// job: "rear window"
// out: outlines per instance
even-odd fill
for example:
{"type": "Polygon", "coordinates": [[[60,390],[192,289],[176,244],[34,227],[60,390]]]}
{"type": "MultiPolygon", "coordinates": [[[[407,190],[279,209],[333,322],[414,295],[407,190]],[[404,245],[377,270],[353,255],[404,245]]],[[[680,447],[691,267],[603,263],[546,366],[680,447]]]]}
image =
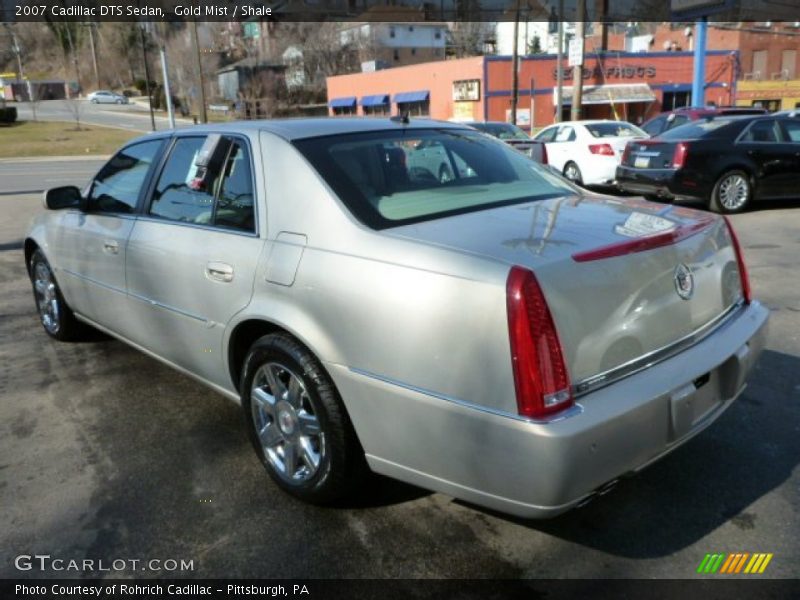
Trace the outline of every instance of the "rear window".
{"type": "Polygon", "coordinates": [[[598,123],[584,125],[593,137],[597,138],[620,137],[647,137],[647,133],[640,129],[628,123],[618,122],[612,122],[608,123],[598,123]]]}
{"type": "Polygon", "coordinates": [[[414,129],[332,136],[295,141],[295,145],[321,175],[350,211],[361,221],[371,228],[380,229],[507,205],[579,193],[569,183],[505,144],[470,130],[418,130],[414,129]]]}
{"type": "Polygon", "coordinates": [[[743,127],[744,123],[739,120],[721,118],[693,121],[684,125],[670,129],[657,136],[661,139],[673,139],[677,140],[684,139],[695,139],[703,137],[715,137],[729,133],[734,129],[739,130],[743,127]]]}

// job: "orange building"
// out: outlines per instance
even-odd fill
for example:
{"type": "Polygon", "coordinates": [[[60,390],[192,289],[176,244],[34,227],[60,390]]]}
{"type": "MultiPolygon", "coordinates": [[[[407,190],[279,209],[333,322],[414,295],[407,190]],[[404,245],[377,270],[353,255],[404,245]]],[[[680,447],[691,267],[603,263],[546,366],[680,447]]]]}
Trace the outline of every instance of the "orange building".
{"type": "MultiPolygon", "coordinates": [[[[330,114],[394,114],[401,112],[446,120],[509,121],[512,98],[512,61],[510,56],[485,56],[435,62],[370,72],[328,77],[327,88],[330,114]]],[[[691,104],[734,104],[735,98],[737,51],[708,51],[706,61],[706,97],[700,102],[692,103],[690,96],[694,56],[689,52],[669,52],[588,54],[583,69],[583,118],[617,118],[639,123],[663,110],[691,104]]],[[[526,129],[551,124],[555,117],[556,58],[553,54],[520,57],[517,112],[517,124],[526,129]]],[[[563,105],[567,115],[571,103],[573,71],[564,60],[563,105]]]]}

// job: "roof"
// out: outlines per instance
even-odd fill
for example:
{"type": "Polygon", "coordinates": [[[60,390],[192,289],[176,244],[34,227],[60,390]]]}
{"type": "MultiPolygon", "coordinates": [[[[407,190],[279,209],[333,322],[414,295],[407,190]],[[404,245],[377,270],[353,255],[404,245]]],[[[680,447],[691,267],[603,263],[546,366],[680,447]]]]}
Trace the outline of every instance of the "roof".
{"type": "Polygon", "coordinates": [[[176,130],[177,133],[230,132],[250,132],[262,130],[270,132],[290,141],[315,137],[403,129],[424,129],[428,128],[467,129],[463,124],[411,117],[409,124],[405,125],[387,118],[363,117],[320,117],[316,118],[305,118],[243,121],[199,126],[176,130]]]}

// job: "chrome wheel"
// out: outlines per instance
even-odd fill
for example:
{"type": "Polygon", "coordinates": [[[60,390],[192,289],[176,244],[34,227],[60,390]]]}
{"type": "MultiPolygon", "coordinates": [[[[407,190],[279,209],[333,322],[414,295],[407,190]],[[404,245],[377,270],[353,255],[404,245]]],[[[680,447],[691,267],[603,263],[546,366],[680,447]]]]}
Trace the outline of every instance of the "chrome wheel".
{"type": "Polygon", "coordinates": [[[310,397],[301,379],[287,367],[277,362],[267,362],[256,371],[251,388],[251,414],[256,433],[267,462],[280,477],[288,483],[296,485],[307,482],[317,474],[326,452],[325,437],[310,397]]]}
{"type": "Polygon", "coordinates": [[[42,262],[36,262],[34,270],[34,287],[37,306],[42,324],[49,333],[56,335],[61,327],[61,310],[58,297],[57,288],[50,269],[46,263],[42,262]]]}
{"type": "Polygon", "coordinates": [[[577,165],[573,163],[569,163],[565,168],[564,172],[564,176],[571,181],[576,184],[580,184],[582,180],[582,176],[580,170],[577,165]]]}
{"type": "Polygon", "coordinates": [[[719,199],[720,204],[728,211],[736,211],[743,207],[749,198],[749,183],[745,177],[738,173],[734,173],[725,177],[720,181],[718,189],[719,199]]]}

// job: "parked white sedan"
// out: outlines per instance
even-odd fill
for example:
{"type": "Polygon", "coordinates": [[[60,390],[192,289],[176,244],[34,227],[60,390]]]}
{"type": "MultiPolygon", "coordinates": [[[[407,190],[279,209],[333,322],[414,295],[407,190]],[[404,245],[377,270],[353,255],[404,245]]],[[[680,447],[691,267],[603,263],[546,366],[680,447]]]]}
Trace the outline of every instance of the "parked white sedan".
{"type": "Polygon", "coordinates": [[[616,168],[619,164],[626,145],[631,140],[649,138],[648,134],[639,128],[627,122],[604,120],[586,120],[560,123],[546,128],[537,134],[534,139],[545,143],[550,166],[560,171],[567,178],[580,185],[610,185],[614,183],[616,168]]]}

